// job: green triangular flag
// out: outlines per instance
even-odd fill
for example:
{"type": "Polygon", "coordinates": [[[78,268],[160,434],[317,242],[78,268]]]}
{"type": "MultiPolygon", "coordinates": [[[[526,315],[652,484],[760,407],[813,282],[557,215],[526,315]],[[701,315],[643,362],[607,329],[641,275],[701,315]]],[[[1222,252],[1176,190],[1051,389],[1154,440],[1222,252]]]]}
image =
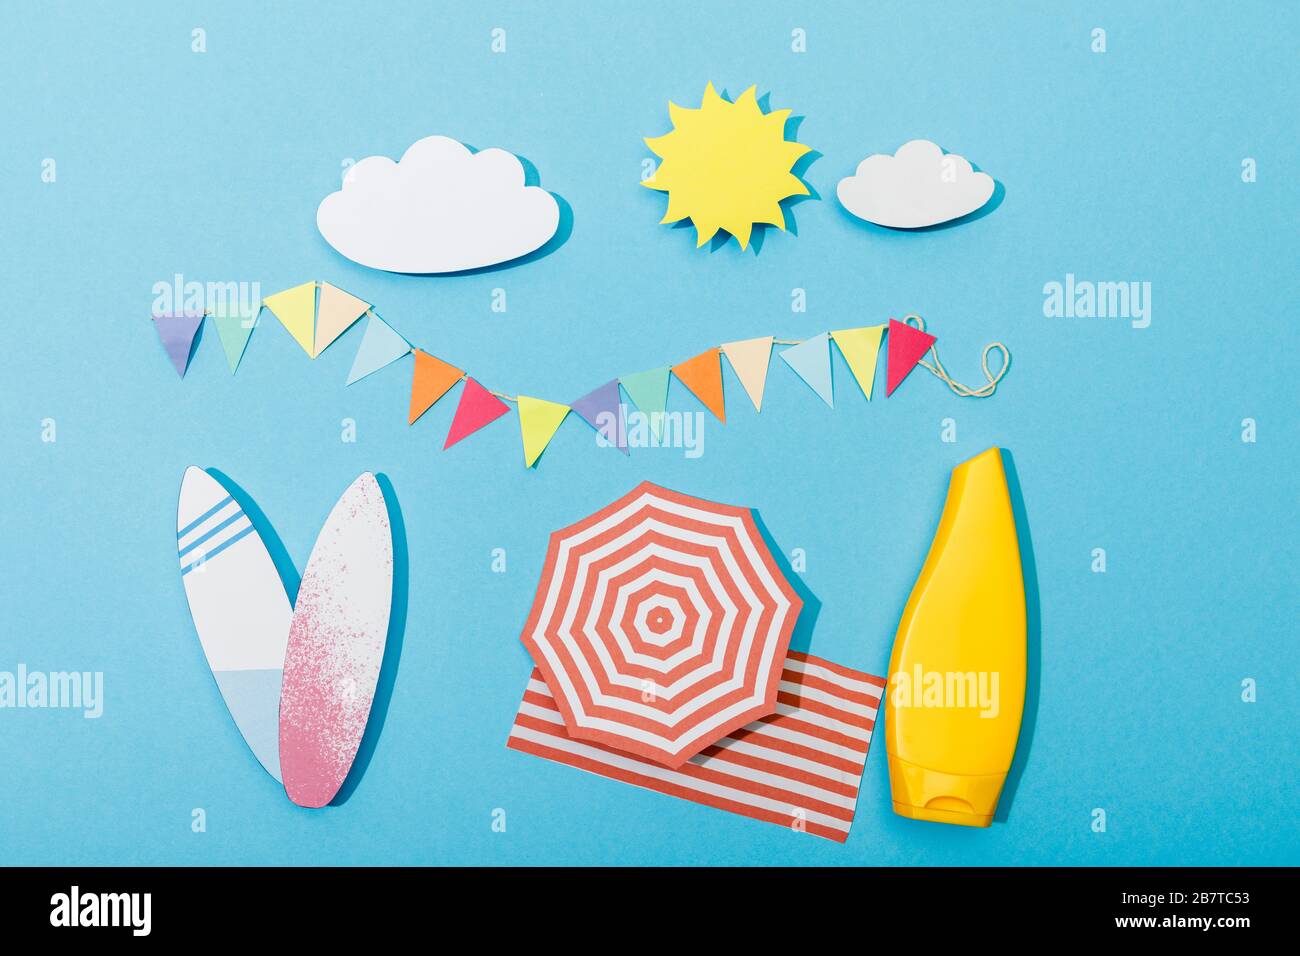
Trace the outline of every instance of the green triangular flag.
{"type": "Polygon", "coordinates": [[[245,311],[237,306],[230,307],[218,306],[215,314],[211,317],[216,327],[230,370],[234,374],[241,360],[258,319],[260,305],[250,311],[245,311]]]}
{"type": "Polygon", "coordinates": [[[669,366],[632,374],[618,379],[633,403],[648,419],[657,441],[662,437],[663,421],[670,371],[669,366]]]}

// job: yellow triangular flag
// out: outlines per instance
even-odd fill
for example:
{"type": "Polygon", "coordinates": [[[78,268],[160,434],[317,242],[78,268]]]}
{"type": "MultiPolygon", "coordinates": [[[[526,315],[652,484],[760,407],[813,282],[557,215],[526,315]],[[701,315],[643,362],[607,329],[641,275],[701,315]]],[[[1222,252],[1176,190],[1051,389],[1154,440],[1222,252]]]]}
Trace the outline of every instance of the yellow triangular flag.
{"type": "Polygon", "coordinates": [[[723,344],[720,349],[727,357],[756,410],[761,412],[761,407],[774,337],[767,336],[723,344]]]}
{"type": "Polygon", "coordinates": [[[263,303],[277,318],[309,356],[313,357],[313,338],[315,319],[315,308],[316,286],[315,282],[308,282],[265,298],[263,303]]]}
{"type": "Polygon", "coordinates": [[[836,342],[863,394],[869,401],[872,392],[880,343],[886,326],[882,324],[877,326],[864,327],[834,331],[830,333],[832,339],[836,342]]]}
{"type": "Polygon", "coordinates": [[[313,358],[317,356],[369,309],[371,305],[328,283],[322,282],[315,328],[313,358]]]}
{"type": "Polygon", "coordinates": [[[526,467],[532,467],[545,449],[570,410],[569,406],[545,400],[519,395],[518,400],[518,410],[526,467]]]}

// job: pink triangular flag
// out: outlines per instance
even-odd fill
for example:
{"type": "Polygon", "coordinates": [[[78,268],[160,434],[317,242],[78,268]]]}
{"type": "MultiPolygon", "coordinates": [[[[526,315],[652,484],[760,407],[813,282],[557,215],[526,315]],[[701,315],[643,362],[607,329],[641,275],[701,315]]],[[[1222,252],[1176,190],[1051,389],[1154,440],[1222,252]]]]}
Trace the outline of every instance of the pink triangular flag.
{"type": "Polygon", "coordinates": [[[916,365],[937,339],[932,335],[891,318],[889,323],[887,359],[887,397],[891,394],[916,365]]]}
{"type": "Polygon", "coordinates": [[[467,378],[444,445],[444,450],[476,431],[507,413],[510,408],[472,378],[467,378]]]}

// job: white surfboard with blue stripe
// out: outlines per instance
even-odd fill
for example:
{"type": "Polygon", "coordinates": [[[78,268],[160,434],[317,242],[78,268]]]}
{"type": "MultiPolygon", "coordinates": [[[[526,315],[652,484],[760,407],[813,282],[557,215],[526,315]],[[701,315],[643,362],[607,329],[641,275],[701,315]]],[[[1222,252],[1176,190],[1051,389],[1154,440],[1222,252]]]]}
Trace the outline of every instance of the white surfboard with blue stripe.
{"type": "Polygon", "coordinates": [[[279,705],[285,654],[293,611],[269,552],[247,515],[219,482],[202,470],[191,465],[183,476],[177,518],[177,542],[180,569],[193,621],[212,673],[235,723],[259,762],[279,782],[281,778],[279,755],[279,705]]]}

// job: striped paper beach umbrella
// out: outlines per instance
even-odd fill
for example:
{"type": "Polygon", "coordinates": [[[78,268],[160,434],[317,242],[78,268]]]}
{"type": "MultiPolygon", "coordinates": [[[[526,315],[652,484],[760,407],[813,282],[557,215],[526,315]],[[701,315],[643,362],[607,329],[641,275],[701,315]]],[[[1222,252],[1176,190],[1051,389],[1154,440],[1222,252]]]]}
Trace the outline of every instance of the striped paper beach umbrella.
{"type": "Polygon", "coordinates": [[[553,693],[571,736],[600,743],[676,767],[729,732],[776,710],[779,678],[801,602],[768,549],[749,510],[678,494],[647,482],[595,514],[552,535],[539,587],[522,639],[553,693]]]}

